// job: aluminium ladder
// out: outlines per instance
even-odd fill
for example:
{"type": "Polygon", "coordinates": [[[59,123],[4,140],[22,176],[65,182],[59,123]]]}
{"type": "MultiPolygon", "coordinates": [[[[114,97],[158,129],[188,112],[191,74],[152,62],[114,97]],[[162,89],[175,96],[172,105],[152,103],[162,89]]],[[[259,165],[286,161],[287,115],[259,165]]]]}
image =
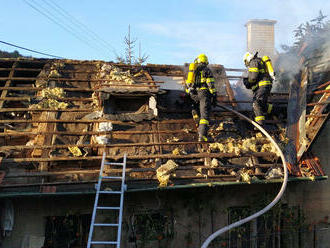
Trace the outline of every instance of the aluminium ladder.
{"type": "Polygon", "coordinates": [[[120,248],[121,232],[123,208],[124,193],[126,189],[125,179],[126,161],[126,154],[124,154],[123,161],[122,163],[114,163],[105,161],[106,157],[105,151],[103,154],[101,166],[97,185],[96,186],[96,193],[94,207],[92,215],[88,240],[87,248],[91,248],[93,244],[94,245],[116,245],[116,248],[120,248]],[[94,227],[117,227],[117,241],[98,241],[92,240],[93,235],[94,227]],[[96,213],[97,215],[97,210],[110,210],[119,211],[118,218],[118,223],[95,223],[96,213]],[[99,206],[99,194],[116,195],[120,194],[120,202],[119,206],[99,206]],[[102,179],[121,179],[121,187],[120,191],[101,190],[102,179]],[[115,165],[122,166],[122,176],[103,176],[104,170],[104,165],[115,165]]]}

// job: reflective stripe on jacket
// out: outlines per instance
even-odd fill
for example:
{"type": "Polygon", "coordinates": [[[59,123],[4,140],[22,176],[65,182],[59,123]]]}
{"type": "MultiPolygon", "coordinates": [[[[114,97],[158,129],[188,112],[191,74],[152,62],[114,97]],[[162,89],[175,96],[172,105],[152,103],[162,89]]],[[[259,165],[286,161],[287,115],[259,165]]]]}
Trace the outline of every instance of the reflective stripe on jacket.
{"type": "Polygon", "coordinates": [[[188,77],[187,75],[186,86],[188,88],[193,88],[199,90],[209,90],[211,94],[215,94],[216,90],[214,86],[215,80],[211,71],[206,65],[204,66],[195,63],[191,63],[189,66],[188,77]]]}
{"type": "Polygon", "coordinates": [[[248,82],[252,85],[251,88],[253,91],[257,89],[259,87],[268,85],[272,85],[272,82],[270,77],[267,71],[264,63],[261,59],[257,57],[258,58],[253,58],[250,62],[248,68],[248,82]]]}

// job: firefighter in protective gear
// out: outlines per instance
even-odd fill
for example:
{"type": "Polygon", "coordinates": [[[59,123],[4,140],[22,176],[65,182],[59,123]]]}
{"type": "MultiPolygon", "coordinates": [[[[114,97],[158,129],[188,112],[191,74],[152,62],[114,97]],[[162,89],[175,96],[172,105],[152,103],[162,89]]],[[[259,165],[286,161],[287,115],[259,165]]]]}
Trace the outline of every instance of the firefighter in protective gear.
{"type": "Polygon", "coordinates": [[[273,79],[275,76],[270,60],[268,56],[264,56],[262,59],[257,56],[257,52],[254,56],[248,52],[244,55],[243,60],[245,65],[248,69],[248,77],[243,79],[243,83],[247,89],[251,89],[253,92],[253,109],[255,116],[255,120],[258,124],[263,125],[267,114],[270,115],[272,111],[272,104],[267,103],[271,91],[273,79]]]}
{"type": "Polygon", "coordinates": [[[216,104],[216,90],[214,86],[215,81],[213,75],[211,71],[208,67],[208,57],[204,54],[200,54],[194,61],[194,62],[189,65],[189,69],[186,81],[186,92],[190,97],[192,101],[192,115],[198,129],[199,136],[198,141],[208,141],[207,135],[209,123],[209,116],[212,104],[216,104]]]}

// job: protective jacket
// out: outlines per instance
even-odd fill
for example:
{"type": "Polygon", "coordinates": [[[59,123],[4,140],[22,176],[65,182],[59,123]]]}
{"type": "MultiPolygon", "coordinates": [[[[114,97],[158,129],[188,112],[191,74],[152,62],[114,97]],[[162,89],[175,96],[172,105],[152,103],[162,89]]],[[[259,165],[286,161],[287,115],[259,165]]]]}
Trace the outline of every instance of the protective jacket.
{"type": "Polygon", "coordinates": [[[186,91],[190,96],[192,100],[192,114],[197,126],[198,126],[199,138],[200,141],[208,141],[207,134],[209,122],[209,115],[211,107],[211,99],[216,99],[216,90],[214,86],[215,81],[213,75],[211,71],[206,64],[202,63],[190,63],[189,70],[186,82],[186,91]]]}
{"type": "Polygon", "coordinates": [[[197,90],[208,90],[212,95],[216,93],[216,88],[215,90],[214,83],[215,81],[212,73],[210,69],[205,64],[201,64],[191,63],[189,66],[189,70],[186,82],[186,92],[189,93],[190,91],[197,90]]]}
{"type": "Polygon", "coordinates": [[[263,86],[272,85],[272,80],[267,70],[266,66],[264,62],[261,58],[257,57],[256,57],[252,59],[251,60],[248,66],[248,81],[250,88],[254,91],[263,86]]]}

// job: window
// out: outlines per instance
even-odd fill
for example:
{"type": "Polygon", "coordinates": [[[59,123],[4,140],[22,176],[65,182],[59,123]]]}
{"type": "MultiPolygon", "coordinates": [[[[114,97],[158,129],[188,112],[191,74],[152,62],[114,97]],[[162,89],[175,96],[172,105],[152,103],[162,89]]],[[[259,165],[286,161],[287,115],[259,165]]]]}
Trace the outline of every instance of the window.
{"type": "MultiPolygon", "coordinates": [[[[250,244],[251,242],[250,238],[251,230],[251,222],[249,222],[245,224],[230,231],[229,234],[228,247],[243,248],[250,248],[250,244]]],[[[229,209],[228,219],[228,223],[232,223],[244,218],[250,215],[250,209],[247,207],[234,207],[229,209]]]]}
{"type": "Polygon", "coordinates": [[[92,215],[68,215],[64,216],[50,216],[46,218],[45,239],[44,248],[71,248],[86,247],[88,238],[91,216],[92,215]]]}
{"type": "Polygon", "coordinates": [[[129,226],[129,241],[134,242],[141,247],[145,244],[151,241],[159,240],[159,241],[173,237],[174,229],[173,217],[171,212],[154,212],[153,211],[149,212],[141,213],[131,216],[129,226]]]}
{"type": "MultiPolygon", "coordinates": [[[[230,231],[228,235],[228,239],[217,239],[219,244],[224,245],[218,247],[239,248],[298,248],[302,246],[302,238],[301,233],[303,229],[304,222],[304,218],[299,207],[290,207],[285,204],[275,207],[258,218],[230,231]]],[[[258,210],[252,210],[248,207],[233,207],[228,209],[228,223],[232,223],[244,218],[256,212],[258,210]]]]}

